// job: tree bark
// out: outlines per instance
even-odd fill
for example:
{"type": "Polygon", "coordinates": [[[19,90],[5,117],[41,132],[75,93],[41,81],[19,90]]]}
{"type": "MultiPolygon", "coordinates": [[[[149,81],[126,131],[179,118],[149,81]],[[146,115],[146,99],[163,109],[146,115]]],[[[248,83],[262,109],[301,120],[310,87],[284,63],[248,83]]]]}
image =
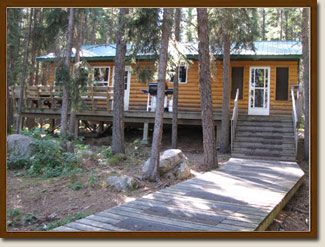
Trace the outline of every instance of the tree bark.
{"type": "Polygon", "coordinates": [[[22,123],[22,117],[21,115],[23,104],[24,99],[25,83],[27,71],[28,56],[29,52],[29,47],[31,32],[31,28],[33,12],[33,8],[32,7],[30,14],[30,19],[27,37],[26,42],[24,57],[23,71],[21,84],[20,87],[20,95],[19,99],[17,112],[16,129],[16,133],[19,134],[21,129],[22,123]]]}
{"type": "Polygon", "coordinates": [[[308,161],[309,159],[309,30],[308,26],[309,20],[309,12],[308,8],[304,8],[303,10],[302,35],[302,42],[303,64],[303,75],[304,97],[304,116],[305,114],[304,121],[304,160],[308,161]]]}
{"type": "Polygon", "coordinates": [[[281,9],[280,12],[280,40],[284,39],[283,38],[282,35],[283,31],[283,27],[281,26],[283,26],[282,11],[281,9]]]}
{"type": "MultiPolygon", "coordinates": [[[[179,72],[179,68],[177,65],[176,70],[176,72],[174,78],[173,85],[174,83],[173,92],[173,107],[172,126],[172,148],[175,149],[177,148],[178,122],[178,87],[179,81],[178,83],[179,72]]],[[[175,39],[178,43],[180,40],[180,29],[181,13],[181,9],[177,7],[175,15],[175,39]]]]}
{"type": "Polygon", "coordinates": [[[229,123],[230,119],[229,114],[230,89],[230,82],[229,78],[230,72],[230,41],[229,34],[225,33],[223,35],[223,93],[222,114],[222,121],[221,128],[222,130],[220,142],[220,151],[221,153],[225,153],[229,152],[229,123]]]}
{"type": "Polygon", "coordinates": [[[116,46],[115,69],[114,84],[114,89],[113,112],[113,118],[112,141],[112,154],[125,153],[124,138],[124,80],[125,66],[126,44],[125,35],[124,33],[125,17],[130,11],[126,8],[120,8],[119,13],[118,19],[118,23],[116,35],[117,39],[116,46]]]}
{"type": "Polygon", "coordinates": [[[157,102],[153,137],[151,153],[150,162],[148,170],[144,173],[142,178],[145,180],[154,181],[160,182],[159,171],[159,163],[161,143],[163,128],[164,99],[165,95],[166,72],[168,52],[168,46],[170,31],[170,24],[169,24],[171,17],[171,9],[165,8],[163,14],[162,35],[160,53],[159,60],[158,79],[157,102]]]}
{"type": "MultiPolygon", "coordinates": [[[[75,59],[75,63],[79,63],[80,61],[80,57],[81,39],[82,27],[84,15],[84,11],[82,9],[80,15],[80,19],[78,28],[77,33],[77,43],[75,59]]],[[[71,106],[70,117],[69,132],[70,136],[74,136],[75,132],[76,122],[76,118],[77,104],[76,102],[72,102],[71,106]]],[[[78,94],[78,84],[76,83],[73,85],[75,88],[74,92],[78,94]]]]}
{"type": "MultiPolygon", "coordinates": [[[[63,137],[66,136],[67,132],[67,117],[68,113],[69,95],[68,85],[68,81],[64,83],[63,88],[62,106],[61,113],[61,134],[63,137]]],[[[70,64],[72,40],[73,16],[74,9],[70,7],[69,12],[69,19],[68,30],[67,45],[65,57],[65,65],[68,70],[70,70],[70,64]]]]}
{"type": "Polygon", "coordinates": [[[263,7],[262,12],[262,40],[265,40],[265,36],[266,32],[265,28],[267,27],[265,27],[266,25],[265,26],[266,22],[265,18],[266,20],[265,15],[265,10],[263,7]]]}
{"type": "Polygon", "coordinates": [[[203,136],[204,162],[210,169],[218,167],[216,148],[215,135],[214,123],[213,118],[213,111],[211,91],[211,77],[210,68],[209,47],[208,24],[208,16],[206,8],[197,8],[198,23],[199,53],[199,70],[200,86],[201,108],[203,136]]]}

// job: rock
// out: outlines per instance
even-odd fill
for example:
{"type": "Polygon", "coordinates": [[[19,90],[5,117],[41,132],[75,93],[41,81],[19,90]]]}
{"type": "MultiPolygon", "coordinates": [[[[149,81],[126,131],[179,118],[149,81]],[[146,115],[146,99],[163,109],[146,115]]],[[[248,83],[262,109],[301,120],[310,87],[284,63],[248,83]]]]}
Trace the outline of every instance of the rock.
{"type": "Polygon", "coordinates": [[[176,175],[177,179],[184,179],[190,176],[191,176],[191,171],[187,161],[186,161],[182,163],[181,163],[178,168],[176,172],[176,175]]]}
{"type": "Polygon", "coordinates": [[[169,171],[179,164],[183,162],[185,160],[184,156],[185,157],[181,150],[177,149],[171,149],[164,151],[160,157],[159,168],[160,173],[163,174],[169,171]]]}
{"type": "Polygon", "coordinates": [[[124,191],[125,192],[134,190],[140,187],[137,181],[137,180],[131,177],[123,175],[120,176],[112,176],[107,179],[107,184],[115,189],[120,192],[120,191],[124,191]]]}
{"type": "MultiPolygon", "coordinates": [[[[187,157],[185,156],[181,150],[177,149],[170,149],[163,152],[160,157],[159,166],[159,171],[161,176],[170,179],[183,179],[189,177],[191,174],[190,168],[187,157]]],[[[149,167],[150,159],[148,159],[144,164],[142,168],[143,173],[147,172],[149,167]]]]}
{"type": "Polygon", "coordinates": [[[22,157],[26,156],[28,157],[34,154],[35,146],[33,143],[33,142],[35,139],[31,137],[19,134],[12,134],[14,135],[9,135],[7,138],[7,152],[13,152],[10,154],[10,158],[11,156],[22,157]]]}
{"type": "Polygon", "coordinates": [[[94,153],[92,151],[86,150],[78,150],[77,152],[78,156],[84,159],[89,159],[93,157],[94,153]]]}

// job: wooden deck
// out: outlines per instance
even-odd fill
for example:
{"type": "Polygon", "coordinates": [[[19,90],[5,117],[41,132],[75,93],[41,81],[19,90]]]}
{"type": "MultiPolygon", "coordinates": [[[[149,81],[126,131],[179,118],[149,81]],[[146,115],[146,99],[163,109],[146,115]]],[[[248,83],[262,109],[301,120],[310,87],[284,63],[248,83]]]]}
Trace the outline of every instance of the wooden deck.
{"type": "Polygon", "coordinates": [[[262,231],[266,229],[282,208],[301,185],[304,174],[295,162],[264,161],[239,159],[231,158],[224,167],[201,175],[173,186],[169,187],[135,200],[92,215],[85,218],[54,229],[54,231],[153,231],[166,232],[211,231],[215,232],[224,231],[262,231]]]}

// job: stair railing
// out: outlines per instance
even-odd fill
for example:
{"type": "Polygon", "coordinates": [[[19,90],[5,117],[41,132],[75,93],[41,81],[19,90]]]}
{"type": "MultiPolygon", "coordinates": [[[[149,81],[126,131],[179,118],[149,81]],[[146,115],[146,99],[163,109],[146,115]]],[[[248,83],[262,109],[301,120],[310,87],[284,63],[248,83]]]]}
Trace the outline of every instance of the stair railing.
{"type": "Polygon", "coordinates": [[[236,130],[236,128],[238,117],[238,102],[239,92],[239,88],[237,88],[236,95],[234,102],[234,106],[232,114],[231,125],[231,153],[233,152],[234,148],[234,142],[236,130]]]}
{"type": "Polygon", "coordinates": [[[291,89],[292,107],[292,113],[294,132],[295,144],[296,154],[297,156],[298,146],[298,134],[299,118],[301,113],[299,104],[301,103],[301,98],[302,98],[299,92],[298,85],[293,85],[291,89]],[[295,96],[295,88],[297,91],[296,98],[295,96]]]}

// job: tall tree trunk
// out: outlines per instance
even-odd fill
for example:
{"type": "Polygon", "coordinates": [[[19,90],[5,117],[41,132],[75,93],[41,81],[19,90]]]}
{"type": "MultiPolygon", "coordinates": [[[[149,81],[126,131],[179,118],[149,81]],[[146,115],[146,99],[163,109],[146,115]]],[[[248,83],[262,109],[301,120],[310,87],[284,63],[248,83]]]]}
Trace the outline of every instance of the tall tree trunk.
{"type": "Polygon", "coordinates": [[[91,40],[91,44],[94,45],[96,41],[95,37],[96,33],[96,24],[95,17],[96,19],[94,11],[91,12],[92,16],[92,25],[91,40]]]}
{"type": "MultiPolygon", "coordinates": [[[[38,85],[39,85],[39,72],[40,64],[38,60],[36,63],[35,79],[35,84],[38,85]]],[[[43,11],[43,7],[40,11],[39,24],[41,24],[42,26],[44,16],[43,11]]],[[[37,48],[37,56],[38,58],[41,54],[41,50],[39,46],[37,48]]]]}
{"type": "Polygon", "coordinates": [[[285,31],[284,29],[285,36],[285,40],[290,40],[289,37],[288,22],[288,9],[286,9],[284,13],[285,15],[285,31]]]}
{"type": "Polygon", "coordinates": [[[22,117],[21,115],[23,104],[24,99],[25,83],[27,72],[27,65],[28,61],[29,47],[31,33],[32,19],[33,13],[33,9],[32,7],[30,14],[30,19],[29,24],[28,31],[25,48],[24,57],[23,71],[22,75],[22,79],[20,87],[20,95],[19,99],[17,112],[16,129],[16,133],[19,135],[22,124],[22,117]]]}
{"type": "Polygon", "coordinates": [[[113,118],[112,141],[112,154],[125,153],[124,140],[124,83],[125,63],[126,47],[126,43],[124,31],[124,27],[126,22],[125,17],[129,12],[129,8],[120,8],[119,13],[118,19],[118,23],[116,35],[117,40],[116,49],[115,65],[114,88],[113,113],[113,118]]]}
{"type": "MultiPolygon", "coordinates": [[[[74,63],[79,63],[80,61],[80,56],[81,40],[82,28],[84,16],[84,10],[82,9],[80,9],[79,24],[77,31],[77,42],[75,59],[74,63]]],[[[70,136],[74,136],[75,131],[76,117],[77,106],[77,102],[72,102],[71,106],[70,117],[69,126],[69,130],[70,136]]],[[[76,82],[73,86],[75,87],[74,93],[78,94],[75,98],[77,98],[79,97],[78,85],[76,82]]],[[[75,73],[75,71],[72,72],[75,73]]]]}
{"type": "MultiPolygon", "coordinates": [[[[175,149],[177,148],[177,144],[178,126],[178,87],[179,81],[178,83],[179,71],[179,67],[176,67],[176,72],[175,74],[173,84],[174,82],[173,93],[173,107],[172,126],[172,148],[175,149]]],[[[180,29],[181,13],[181,9],[177,7],[175,15],[175,39],[178,43],[180,40],[180,29]]]]}
{"type": "Polygon", "coordinates": [[[215,134],[213,118],[213,111],[211,91],[211,77],[210,68],[209,47],[208,24],[208,16],[206,8],[197,8],[198,23],[199,53],[199,70],[200,86],[201,108],[203,136],[204,159],[204,163],[207,164],[210,169],[214,168],[218,166],[216,149],[215,134]]]}
{"type": "MultiPolygon", "coordinates": [[[[62,107],[61,112],[61,134],[63,137],[66,136],[67,132],[67,122],[68,108],[69,100],[68,81],[65,81],[63,87],[62,107]]],[[[73,15],[74,9],[70,7],[69,12],[69,18],[67,44],[66,51],[65,64],[66,70],[67,68],[70,72],[70,65],[71,51],[72,45],[73,19],[73,15]]]]}
{"type": "Polygon", "coordinates": [[[265,40],[265,11],[263,7],[262,12],[262,40],[265,40]]]}
{"type": "Polygon", "coordinates": [[[84,21],[85,23],[84,28],[85,26],[83,33],[83,39],[82,44],[88,44],[88,18],[89,12],[86,8],[85,18],[84,21]]]}
{"type": "Polygon", "coordinates": [[[283,38],[282,36],[283,30],[283,26],[282,28],[283,24],[282,11],[281,9],[280,12],[280,40],[284,39],[283,38]]]}
{"type": "Polygon", "coordinates": [[[230,120],[229,113],[230,89],[230,82],[229,78],[230,72],[230,41],[229,34],[225,33],[223,35],[223,87],[222,120],[221,128],[222,130],[220,142],[221,142],[220,151],[221,153],[225,153],[229,152],[229,124],[230,120]]]}
{"type": "Polygon", "coordinates": [[[33,24],[32,39],[31,59],[31,64],[30,81],[30,85],[35,85],[35,80],[34,82],[35,74],[35,68],[36,56],[38,45],[39,40],[38,42],[37,32],[39,20],[38,19],[38,14],[40,10],[39,8],[35,8],[34,11],[33,24]]]}
{"type": "Polygon", "coordinates": [[[304,116],[305,114],[304,121],[304,158],[307,162],[309,159],[309,30],[308,26],[309,20],[309,12],[308,8],[304,8],[303,10],[302,35],[302,42],[303,64],[303,70],[304,102],[304,116]]]}
{"type": "Polygon", "coordinates": [[[165,8],[163,13],[162,36],[161,43],[159,60],[158,79],[157,102],[153,137],[151,153],[150,162],[148,170],[144,173],[142,178],[145,180],[154,181],[160,182],[159,171],[159,163],[161,143],[162,138],[163,126],[164,100],[165,94],[166,72],[168,52],[168,46],[170,31],[170,24],[169,24],[171,17],[171,9],[165,8]]]}

